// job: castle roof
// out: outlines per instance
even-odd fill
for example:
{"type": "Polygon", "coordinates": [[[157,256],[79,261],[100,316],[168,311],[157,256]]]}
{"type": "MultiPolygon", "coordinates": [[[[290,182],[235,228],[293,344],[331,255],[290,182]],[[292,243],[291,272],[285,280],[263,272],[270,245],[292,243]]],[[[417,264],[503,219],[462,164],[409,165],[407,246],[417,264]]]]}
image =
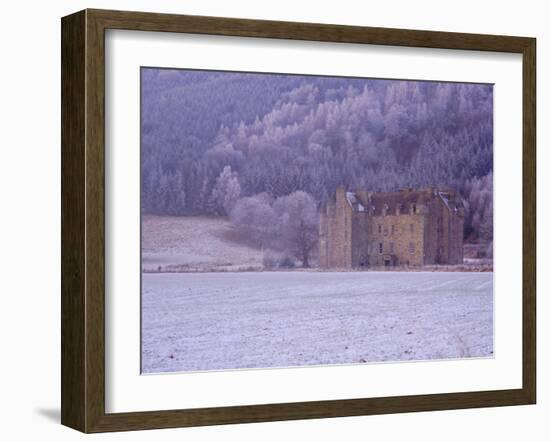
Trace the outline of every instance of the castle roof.
{"type": "Polygon", "coordinates": [[[380,214],[384,208],[390,213],[394,213],[399,209],[401,211],[408,211],[412,205],[425,205],[436,198],[440,198],[449,209],[455,211],[462,206],[462,202],[453,189],[443,189],[431,188],[416,190],[408,188],[399,191],[391,192],[366,192],[360,191],[350,192],[346,192],[347,199],[354,211],[359,211],[374,210],[374,214],[380,214]]]}
{"type": "Polygon", "coordinates": [[[346,192],[346,197],[349,203],[355,211],[363,212],[366,210],[365,206],[359,199],[357,194],[353,192],[346,192]]]}

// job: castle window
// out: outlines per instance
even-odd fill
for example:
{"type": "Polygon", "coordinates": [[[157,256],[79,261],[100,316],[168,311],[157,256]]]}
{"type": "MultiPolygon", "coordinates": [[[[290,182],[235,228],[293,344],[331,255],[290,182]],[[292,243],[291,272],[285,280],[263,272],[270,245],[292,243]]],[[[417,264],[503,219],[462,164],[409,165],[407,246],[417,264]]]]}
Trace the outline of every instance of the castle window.
{"type": "Polygon", "coordinates": [[[414,224],[410,224],[410,232],[413,233],[414,233],[415,228],[414,230],[414,224]]]}
{"type": "Polygon", "coordinates": [[[416,214],[417,208],[416,209],[416,204],[413,204],[412,207],[412,213],[415,214],[416,214]]]}
{"type": "Polygon", "coordinates": [[[391,242],[389,244],[389,253],[392,254],[394,253],[394,244],[395,243],[391,242]]]}
{"type": "Polygon", "coordinates": [[[381,241],[379,244],[379,254],[382,254],[383,252],[383,244],[381,241]]]}
{"type": "Polygon", "coordinates": [[[382,233],[382,227],[379,223],[378,228],[378,232],[379,234],[382,233]]]}
{"type": "Polygon", "coordinates": [[[391,225],[391,234],[393,235],[395,232],[395,225],[391,225]]]}
{"type": "Polygon", "coordinates": [[[384,236],[388,236],[388,227],[386,227],[388,226],[384,227],[384,236]]]}
{"type": "Polygon", "coordinates": [[[410,254],[414,254],[415,252],[415,244],[414,242],[410,242],[409,245],[409,252],[410,254]]]}

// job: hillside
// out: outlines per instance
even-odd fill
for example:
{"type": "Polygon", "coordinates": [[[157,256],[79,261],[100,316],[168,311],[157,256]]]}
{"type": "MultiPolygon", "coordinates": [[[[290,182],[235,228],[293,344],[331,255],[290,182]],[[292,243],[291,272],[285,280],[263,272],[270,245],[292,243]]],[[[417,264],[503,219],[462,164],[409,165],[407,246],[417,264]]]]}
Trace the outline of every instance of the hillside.
{"type": "Polygon", "coordinates": [[[142,270],[146,272],[171,271],[209,271],[242,270],[261,268],[262,260],[262,250],[236,240],[229,222],[226,218],[201,216],[193,217],[173,217],[144,215],[142,221],[142,270]]]}
{"type": "Polygon", "coordinates": [[[142,206],[145,213],[160,215],[227,215],[227,211],[214,196],[217,182],[226,167],[230,167],[238,182],[239,196],[246,197],[266,192],[276,198],[301,190],[311,194],[318,204],[326,201],[337,185],[343,184],[350,189],[360,187],[375,191],[389,191],[404,187],[422,188],[431,185],[455,185],[463,193],[469,181],[490,175],[493,167],[493,86],[488,84],[477,84],[348,78],[300,75],[240,73],[144,68],[142,72],[141,148],[142,206]]]}

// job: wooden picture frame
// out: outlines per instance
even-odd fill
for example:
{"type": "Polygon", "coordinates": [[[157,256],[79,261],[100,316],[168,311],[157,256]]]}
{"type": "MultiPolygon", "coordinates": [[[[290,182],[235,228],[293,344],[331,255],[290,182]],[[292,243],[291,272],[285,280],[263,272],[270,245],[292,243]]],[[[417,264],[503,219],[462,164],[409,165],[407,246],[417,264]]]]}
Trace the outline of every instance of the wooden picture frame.
{"type": "Polygon", "coordinates": [[[62,358],[62,424],[84,432],[99,432],[317,418],[528,404],[535,404],[536,396],[536,64],[536,41],[532,38],[302,23],[99,10],[85,10],[62,18],[62,358]],[[523,385],[519,389],[287,403],[109,414],[105,410],[105,89],[105,33],[107,29],[151,31],[298,40],[500,52],[521,54],[523,61],[523,308],[523,385]]]}

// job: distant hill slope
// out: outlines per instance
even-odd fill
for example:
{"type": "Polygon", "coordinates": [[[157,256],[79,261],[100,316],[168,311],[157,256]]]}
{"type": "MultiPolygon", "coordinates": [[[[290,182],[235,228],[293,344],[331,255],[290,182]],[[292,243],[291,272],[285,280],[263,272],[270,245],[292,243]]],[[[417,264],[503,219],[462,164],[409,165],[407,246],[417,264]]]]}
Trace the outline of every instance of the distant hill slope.
{"type": "Polygon", "coordinates": [[[156,271],[213,271],[259,269],[262,267],[262,250],[235,240],[235,236],[229,222],[226,218],[201,216],[193,217],[171,217],[144,215],[142,223],[142,270],[147,272],[156,271]]]}
{"type": "Polygon", "coordinates": [[[141,72],[141,164],[142,206],[145,212],[160,215],[190,216],[225,213],[212,197],[218,179],[227,165],[237,174],[242,196],[252,196],[266,191],[276,198],[300,190],[310,193],[319,204],[328,199],[337,185],[388,191],[403,187],[426,187],[432,185],[456,185],[462,193],[470,180],[487,176],[493,171],[493,85],[477,84],[297,75],[223,72],[171,69],[143,68],[141,72]]]}

